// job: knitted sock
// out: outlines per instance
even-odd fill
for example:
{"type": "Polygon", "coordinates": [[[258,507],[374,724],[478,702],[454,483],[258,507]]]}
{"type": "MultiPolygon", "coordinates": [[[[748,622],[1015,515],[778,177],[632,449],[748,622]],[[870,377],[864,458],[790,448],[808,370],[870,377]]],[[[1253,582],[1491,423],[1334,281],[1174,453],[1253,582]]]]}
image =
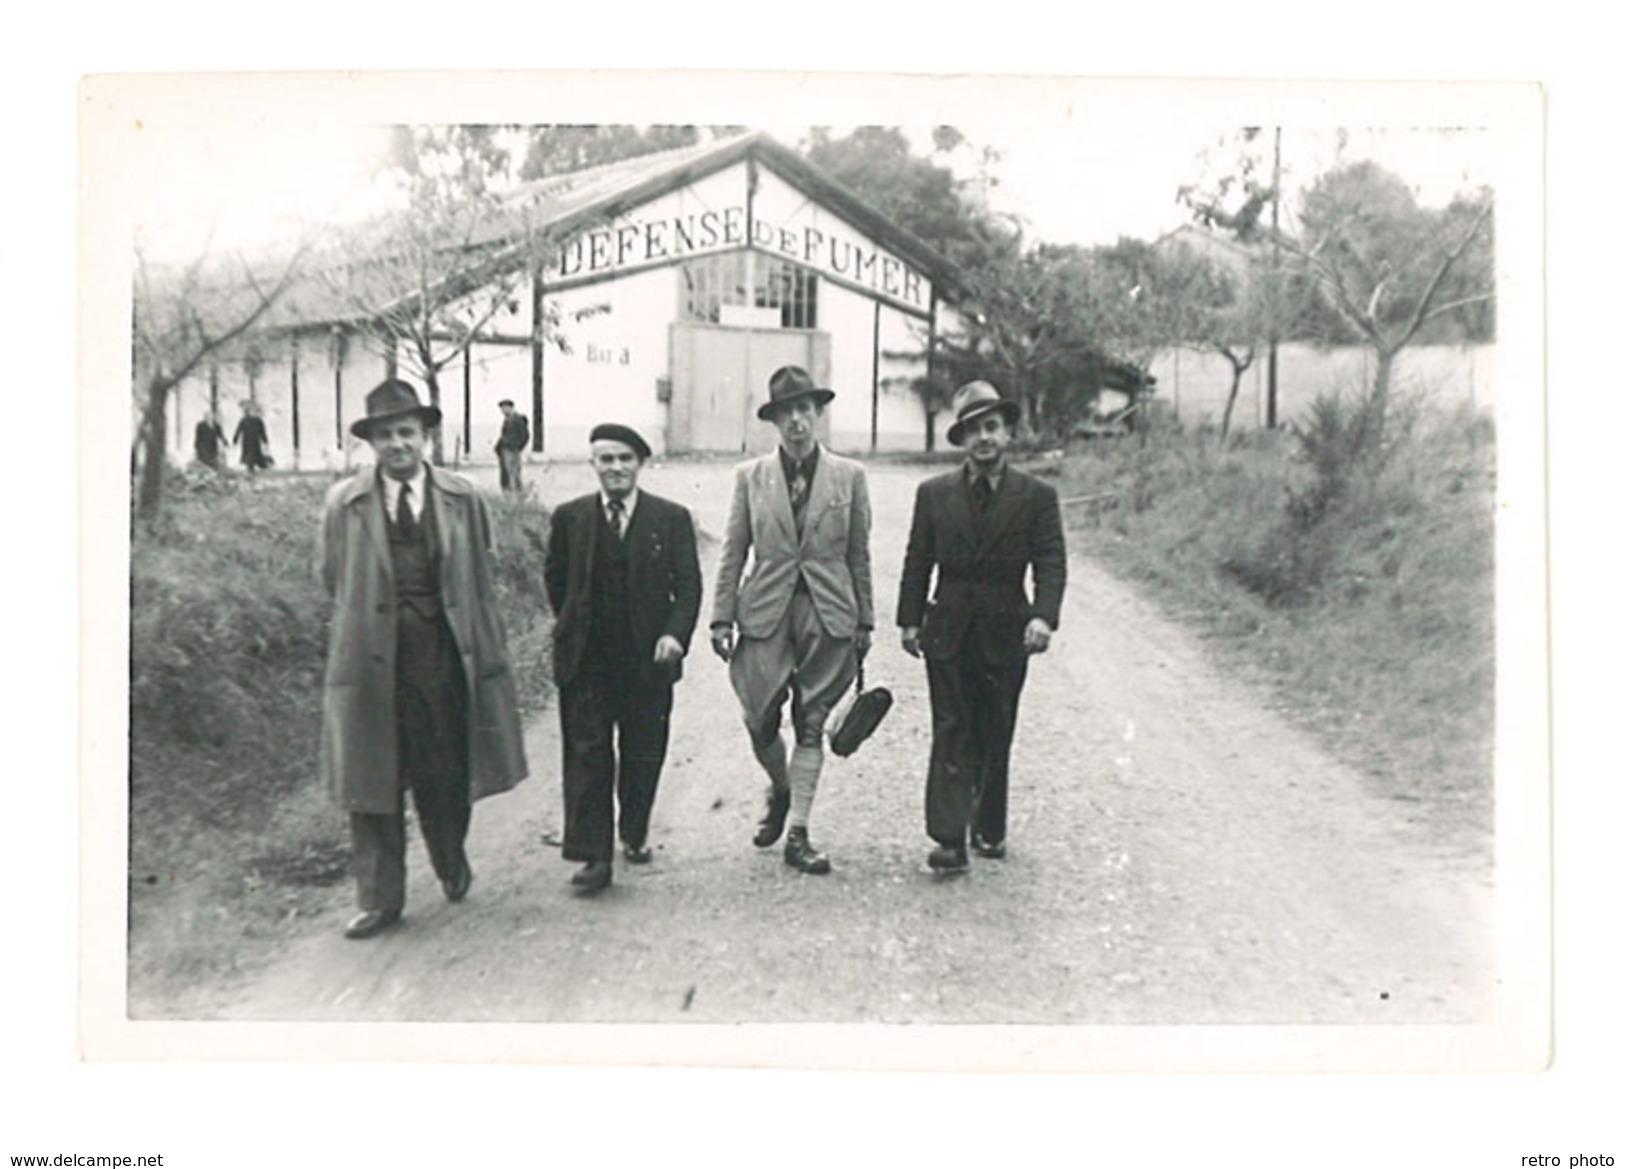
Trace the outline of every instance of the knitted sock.
{"type": "Polygon", "coordinates": [[[821,747],[797,744],[792,752],[789,764],[789,780],[791,792],[791,803],[789,815],[789,825],[793,828],[807,826],[823,761],[823,753],[821,747]]]}
{"type": "Polygon", "coordinates": [[[790,776],[786,756],[786,751],[782,736],[776,734],[764,743],[753,743],[753,751],[759,763],[768,775],[775,791],[781,791],[790,786],[790,776]]]}

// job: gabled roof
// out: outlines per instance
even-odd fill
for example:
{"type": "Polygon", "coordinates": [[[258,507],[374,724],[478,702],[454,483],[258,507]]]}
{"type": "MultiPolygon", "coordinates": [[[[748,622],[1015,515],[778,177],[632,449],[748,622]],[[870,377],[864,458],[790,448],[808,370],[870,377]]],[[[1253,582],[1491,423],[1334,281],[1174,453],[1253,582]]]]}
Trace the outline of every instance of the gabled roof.
{"type": "Polygon", "coordinates": [[[1192,224],[1187,224],[1167,232],[1152,243],[1153,250],[1177,246],[1186,246],[1240,274],[1244,274],[1250,267],[1263,259],[1263,252],[1257,245],[1242,243],[1221,235],[1207,228],[1192,224]]]}
{"type": "MultiPolygon", "coordinates": [[[[561,241],[587,226],[625,214],[646,203],[750,158],[813,200],[818,201],[937,282],[954,283],[952,267],[943,256],[797,154],[758,130],[718,141],[648,154],[529,182],[503,194],[503,204],[523,217],[528,230],[537,236],[561,241]]],[[[334,289],[331,282],[313,273],[298,281],[268,317],[268,327],[290,329],[360,320],[354,299],[334,289]]],[[[523,262],[523,244],[512,236],[512,224],[494,216],[487,227],[474,233],[460,247],[489,251],[489,264],[482,270],[493,273],[523,262]]]]}

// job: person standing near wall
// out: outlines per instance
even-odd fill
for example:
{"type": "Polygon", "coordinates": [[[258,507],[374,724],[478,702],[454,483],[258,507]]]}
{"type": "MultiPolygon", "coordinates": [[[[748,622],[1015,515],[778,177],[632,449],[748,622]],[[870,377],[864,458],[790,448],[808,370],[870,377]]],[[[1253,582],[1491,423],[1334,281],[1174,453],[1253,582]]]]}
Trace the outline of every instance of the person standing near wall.
{"type": "Polygon", "coordinates": [[[267,430],[257,403],[250,399],[243,402],[242,407],[244,412],[234,433],[232,442],[240,447],[241,462],[251,475],[269,467],[272,461],[268,451],[269,443],[267,430]]]}
{"type": "Polygon", "coordinates": [[[498,403],[503,416],[501,433],[495,447],[499,460],[500,479],[502,490],[517,495],[524,494],[523,465],[524,454],[530,443],[531,437],[528,421],[524,415],[518,413],[512,399],[504,399],[498,403]]]}
{"type": "Polygon", "coordinates": [[[211,408],[197,424],[194,431],[194,453],[198,462],[216,471],[221,471],[221,452],[227,441],[216,410],[211,408]]]}

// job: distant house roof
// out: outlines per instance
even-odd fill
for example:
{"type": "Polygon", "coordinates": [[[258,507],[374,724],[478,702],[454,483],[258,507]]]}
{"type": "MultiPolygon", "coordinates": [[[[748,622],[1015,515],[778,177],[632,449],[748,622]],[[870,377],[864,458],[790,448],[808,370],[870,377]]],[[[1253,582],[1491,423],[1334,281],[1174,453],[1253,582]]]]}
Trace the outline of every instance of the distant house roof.
{"type": "Polygon", "coordinates": [[[1238,275],[1246,275],[1253,265],[1264,257],[1258,246],[1241,243],[1225,237],[1207,228],[1192,224],[1187,224],[1168,232],[1153,242],[1153,248],[1163,250],[1184,246],[1219,263],[1238,275]]]}
{"type": "MultiPolygon", "coordinates": [[[[805,195],[827,207],[935,281],[953,282],[953,268],[943,256],[796,153],[758,131],[717,141],[662,151],[531,181],[502,194],[502,201],[508,208],[521,213],[530,231],[561,242],[585,227],[616,216],[747,159],[752,158],[805,195]]],[[[357,297],[332,279],[330,266],[301,277],[267,316],[265,329],[290,330],[360,321],[370,315],[357,311],[357,297]]],[[[489,264],[472,268],[491,276],[523,262],[523,248],[500,218],[493,217],[488,228],[477,230],[457,246],[489,252],[489,264]]]]}

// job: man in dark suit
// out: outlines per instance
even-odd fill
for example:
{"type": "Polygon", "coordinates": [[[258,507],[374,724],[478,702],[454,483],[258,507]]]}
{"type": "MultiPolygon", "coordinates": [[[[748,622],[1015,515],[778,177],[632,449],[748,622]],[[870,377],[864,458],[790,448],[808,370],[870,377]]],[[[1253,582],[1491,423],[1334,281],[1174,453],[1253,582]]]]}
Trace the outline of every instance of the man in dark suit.
{"type": "Polygon", "coordinates": [[[1029,655],[1045,652],[1058,623],[1066,579],[1066,552],[1056,492],[1047,484],[1007,465],[1006,454],[1020,410],[987,382],[974,381],[957,390],[949,441],[967,449],[968,460],[956,470],[925,480],[918,488],[899,592],[897,616],[904,651],[926,661],[934,733],[926,789],[926,832],[936,843],[928,864],[940,872],[960,872],[967,868],[966,832],[979,856],[1003,858],[1006,847],[1009,754],[1029,655]],[[928,606],[927,594],[933,569],[937,572],[935,594],[928,606]],[[1031,568],[1035,592],[1030,599],[1024,582],[1031,568]]]}
{"type": "Polygon", "coordinates": [[[544,575],[554,614],[554,668],[563,737],[564,857],[585,866],[571,878],[576,887],[593,892],[611,884],[616,827],[628,862],[641,865],[653,859],[647,840],[652,807],[667,748],[673,684],[678,680],[699,611],[701,583],[692,518],[685,507],[637,489],[637,478],[651,448],[634,429],[606,422],[590,432],[592,461],[601,489],[563,504],[553,512],[544,575]]]}

